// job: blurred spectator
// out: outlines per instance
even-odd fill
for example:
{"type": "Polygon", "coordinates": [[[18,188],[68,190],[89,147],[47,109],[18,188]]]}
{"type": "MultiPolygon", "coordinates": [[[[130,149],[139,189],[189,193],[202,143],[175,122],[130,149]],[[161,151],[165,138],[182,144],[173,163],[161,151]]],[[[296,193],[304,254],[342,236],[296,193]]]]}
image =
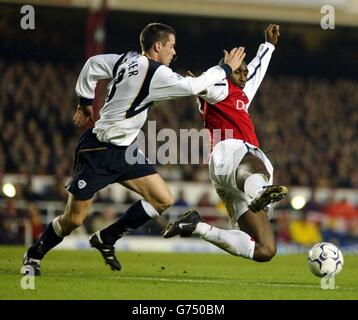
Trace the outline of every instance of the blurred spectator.
{"type": "Polygon", "coordinates": [[[348,223],[352,220],[356,218],[358,218],[358,210],[350,203],[344,198],[343,199],[329,203],[323,210],[326,214],[327,214],[333,219],[337,218],[341,218],[345,219],[348,223]]]}
{"type": "Polygon", "coordinates": [[[9,198],[5,198],[4,202],[2,207],[0,207],[0,243],[14,244],[23,243],[24,239],[23,216],[22,212],[16,208],[13,200],[9,198]]]}
{"type": "Polygon", "coordinates": [[[44,230],[44,227],[42,222],[42,218],[40,212],[40,211],[36,205],[36,204],[29,202],[31,203],[27,203],[27,215],[29,218],[31,223],[32,229],[32,237],[33,241],[36,241],[41,235],[44,230]]]}
{"type": "Polygon", "coordinates": [[[213,207],[214,205],[210,198],[210,193],[208,192],[204,192],[198,201],[197,206],[200,207],[213,207]]]}
{"type": "Polygon", "coordinates": [[[301,216],[297,219],[292,220],[289,224],[289,234],[292,241],[305,246],[310,246],[317,243],[322,241],[322,236],[319,228],[315,222],[310,221],[307,217],[307,213],[304,211],[299,214],[301,216]]]}
{"type": "Polygon", "coordinates": [[[97,197],[96,202],[101,203],[114,204],[114,201],[112,197],[111,190],[108,186],[107,188],[105,188],[99,192],[97,193],[97,197]]]}
{"type": "Polygon", "coordinates": [[[117,216],[112,206],[106,206],[103,210],[96,214],[92,219],[91,226],[90,225],[91,233],[97,232],[96,231],[104,229],[106,227],[111,224],[116,220],[117,216]]]}
{"type": "Polygon", "coordinates": [[[128,190],[125,190],[125,196],[124,194],[123,204],[126,204],[131,205],[136,202],[136,200],[133,196],[132,192],[128,190]]]}
{"type": "Polygon", "coordinates": [[[24,199],[28,201],[32,201],[43,200],[42,196],[33,190],[32,185],[32,176],[28,176],[27,179],[27,183],[23,186],[22,191],[22,197],[19,198],[24,199]]]}
{"type": "Polygon", "coordinates": [[[184,210],[190,206],[186,199],[184,190],[179,190],[178,196],[177,196],[175,201],[173,205],[175,207],[183,207],[183,211],[184,210]]]}
{"type": "Polygon", "coordinates": [[[304,210],[310,213],[315,213],[313,212],[320,213],[321,213],[323,208],[322,204],[318,201],[317,196],[317,192],[316,188],[313,188],[312,190],[311,197],[307,202],[304,208],[304,210]]]}
{"type": "Polygon", "coordinates": [[[274,229],[275,236],[278,242],[285,243],[287,243],[291,241],[291,236],[289,230],[290,213],[283,210],[280,214],[276,215],[275,219],[271,220],[274,225],[273,229],[274,229]]]}
{"type": "Polygon", "coordinates": [[[352,235],[354,237],[356,221],[358,220],[358,211],[353,205],[348,202],[344,198],[338,201],[332,200],[323,210],[326,215],[324,222],[324,236],[326,241],[333,242],[338,245],[345,245],[349,243],[352,235]]]}
{"type": "Polygon", "coordinates": [[[58,176],[54,176],[55,181],[53,185],[49,185],[45,190],[42,196],[44,200],[53,201],[58,201],[67,202],[68,194],[68,190],[67,192],[65,178],[58,176]]]}
{"type": "Polygon", "coordinates": [[[223,229],[231,228],[230,219],[227,213],[226,208],[222,201],[218,199],[217,203],[213,203],[210,199],[210,194],[206,191],[199,200],[197,206],[201,206],[204,208],[200,208],[200,213],[204,221],[210,224],[223,229]]]}

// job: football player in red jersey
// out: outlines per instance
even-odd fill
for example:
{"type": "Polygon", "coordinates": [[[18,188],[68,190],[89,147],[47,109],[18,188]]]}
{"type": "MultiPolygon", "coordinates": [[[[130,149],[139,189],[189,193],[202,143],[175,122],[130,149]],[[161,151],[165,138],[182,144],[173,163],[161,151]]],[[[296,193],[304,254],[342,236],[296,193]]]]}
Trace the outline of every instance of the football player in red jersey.
{"type": "Polygon", "coordinates": [[[276,253],[276,243],[269,219],[272,213],[271,203],[281,200],[288,192],[285,186],[273,185],[273,168],[268,158],[259,148],[259,144],[254,127],[248,112],[251,102],[261,83],[267,70],[271,57],[280,36],[279,25],[271,24],[265,31],[265,43],[260,45],[256,56],[248,65],[244,62],[228,77],[219,82],[200,95],[199,106],[204,122],[205,127],[210,131],[212,150],[209,162],[209,173],[212,183],[226,208],[231,220],[233,230],[224,230],[202,222],[197,211],[191,210],[185,214],[183,218],[169,224],[162,235],[167,238],[177,235],[185,237],[197,235],[232,254],[262,262],[271,260],[276,253]]]}

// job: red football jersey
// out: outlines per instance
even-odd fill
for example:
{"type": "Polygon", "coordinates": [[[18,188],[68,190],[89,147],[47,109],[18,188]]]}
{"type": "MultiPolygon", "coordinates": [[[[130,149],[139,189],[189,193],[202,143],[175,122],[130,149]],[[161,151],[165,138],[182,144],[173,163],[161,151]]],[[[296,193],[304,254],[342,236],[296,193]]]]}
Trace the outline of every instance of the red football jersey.
{"type": "Polygon", "coordinates": [[[228,86],[228,94],[225,99],[213,105],[205,101],[203,119],[205,128],[209,129],[210,133],[212,148],[219,142],[229,138],[240,139],[253,145],[259,148],[259,144],[252,121],[248,113],[248,107],[249,99],[243,91],[242,89],[236,86],[227,78],[228,86]],[[225,136],[225,129],[231,129],[233,133],[225,136]],[[219,134],[213,130],[220,129],[219,134]]]}

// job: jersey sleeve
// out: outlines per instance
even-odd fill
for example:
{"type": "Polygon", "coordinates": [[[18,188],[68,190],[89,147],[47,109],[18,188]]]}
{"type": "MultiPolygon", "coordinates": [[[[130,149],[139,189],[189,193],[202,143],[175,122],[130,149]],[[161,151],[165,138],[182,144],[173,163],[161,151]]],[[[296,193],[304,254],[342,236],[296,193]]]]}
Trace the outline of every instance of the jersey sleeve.
{"type": "Polygon", "coordinates": [[[197,95],[212,86],[226,77],[226,72],[221,66],[215,66],[209,69],[198,77],[189,77],[191,76],[184,77],[174,72],[168,67],[162,65],[157,70],[152,79],[150,86],[150,94],[154,100],[164,100],[182,97],[186,96],[197,95]]]}
{"type": "Polygon", "coordinates": [[[248,64],[248,78],[244,90],[243,90],[249,99],[249,104],[250,104],[260,85],[266,73],[272,54],[275,48],[275,46],[268,42],[264,42],[266,43],[260,45],[256,55],[254,59],[248,64]]]}
{"type": "Polygon", "coordinates": [[[215,104],[225,99],[228,95],[228,84],[227,79],[222,79],[222,80],[216,83],[212,86],[207,89],[203,94],[199,94],[200,97],[206,101],[211,104],[215,104]]]}
{"type": "Polygon", "coordinates": [[[90,57],[85,64],[82,69],[78,78],[76,85],[76,93],[79,98],[79,103],[82,105],[91,105],[93,101],[95,95],[95,91],[96,85],[99,80],[106,79],[111,79],[115,77],[114,73],[115,73],[116,66],[121,59],[125,55],[109,54],[102,55],[98,55],[90,57]]]}

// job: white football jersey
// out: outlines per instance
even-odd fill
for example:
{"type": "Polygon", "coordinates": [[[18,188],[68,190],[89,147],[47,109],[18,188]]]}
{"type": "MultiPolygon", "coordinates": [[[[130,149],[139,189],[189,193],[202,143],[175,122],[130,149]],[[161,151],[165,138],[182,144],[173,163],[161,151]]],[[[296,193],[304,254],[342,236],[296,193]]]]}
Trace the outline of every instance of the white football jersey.
{"type": "Polygon", "coordinates": [[[225,78],[226,74],[223,68],[219,66],[215,66],[209,69],[200,76],[195,78],[182,76],[174,72],[168,67],[135,52],[129,52],[121,55],[113,54],[107,54],[94,56],[88,59],[81,71],[76,86],[76,92],[80,100],[80,104],[91,105],[94,99],[96,83],[102,79],[112,79],[107,89],[108,93],[105,103],[100,112],[100,119],[96,122],[93,130],[99,141],[125,146],[130,144],[134,141],[147,118],[148,109],[154,101],[165,100],[187,96],[196,95],[225,78]]]}

